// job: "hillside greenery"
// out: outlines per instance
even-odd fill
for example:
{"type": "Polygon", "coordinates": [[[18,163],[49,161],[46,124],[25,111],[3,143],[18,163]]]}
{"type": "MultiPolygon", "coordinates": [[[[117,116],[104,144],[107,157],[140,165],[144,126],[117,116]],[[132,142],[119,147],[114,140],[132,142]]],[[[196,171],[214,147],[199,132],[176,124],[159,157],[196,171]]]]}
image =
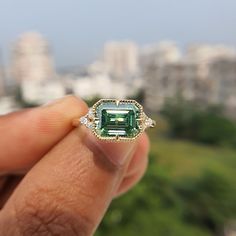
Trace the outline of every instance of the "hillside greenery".
{"type": "Polygon", "coordinates": [[[236,167],[236,151],[228,148],[221,148],[209,147],[185,141],[170,140],[156,137],[152,137],[152,146],[148,171],[142,181],[131,191],[118,199],[114,200],[98,231],[97,236],[107,235],[118,236],[122,235],[127,236],[146,235],[185,236],[210,236],[223,231],[223,228],[227,221],[236,218],[236,187],[235,183],[236,175],[235,171],[236,167]]]}
{"type": "Polygon", "coordinates": [[[167,100],[165,105],[162,110],[162,115],[166,118],[169,123],[170,127],[170,133],[171,137],[188,139],[193,141],[213,145],[225,145],[236,146],[236,122],[225,117],[224,113],[224,109],[219,106],[209,106],[211,107],[202,106],[202,104],[198,104],[185,101],[180,97],[175,98],[177,99],[171,99],[167,100]]]}
{"type": "Polygon", "coordinates": [[[204,109],[200,109],[189,104],[178,104],[168,103],[164,108],[162,114],[164,118],[158,117],[158,126],[149,132],[151,140],[151,149],[149,159],[149,166],[146,174],[140,183],[133,188],[130,192],[114,200],[98,230],[95,236],[135,236],[139,235],[156,236],[208,236],[223,235],[223,231],[228,222],[236,219],[236,170],[235,123],[224,117],[219,108],[204,109]]]}

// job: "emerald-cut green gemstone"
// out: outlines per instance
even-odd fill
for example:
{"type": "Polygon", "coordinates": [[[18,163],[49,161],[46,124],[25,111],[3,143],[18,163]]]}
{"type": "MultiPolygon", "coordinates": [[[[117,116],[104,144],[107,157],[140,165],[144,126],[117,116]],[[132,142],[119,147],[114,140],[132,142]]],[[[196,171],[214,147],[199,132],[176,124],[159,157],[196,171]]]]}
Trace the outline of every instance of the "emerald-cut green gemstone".
{"type": "Polygon", "coordinates": [[[140,131],[140,127],[139,120],[141,112],[139,107],[134,103],[121,103],[117,104],[114,102],[108,101],[104,101],[96,108],[96,113],[98,118],[98,122],[96,127],[96,131],[99,136],[104,137],[119,137],[132,138],[138,135],[140,131]]]}

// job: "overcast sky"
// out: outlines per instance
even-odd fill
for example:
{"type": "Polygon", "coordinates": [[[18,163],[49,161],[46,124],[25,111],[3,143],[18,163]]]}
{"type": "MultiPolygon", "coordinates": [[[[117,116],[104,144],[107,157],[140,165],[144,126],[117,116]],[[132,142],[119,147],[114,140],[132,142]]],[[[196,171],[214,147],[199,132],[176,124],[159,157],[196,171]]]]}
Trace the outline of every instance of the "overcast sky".
{"type": "Polygon", "coordinates": [[[236,46],[236,0],[18,0],[0,0],[0,47],[3,51],[5,62],[12,42],[16,39],[18,35],[25,31],[36,30],[42,33],[49,41],[52,47],[57,66],[75,65],[88,63],[94,60],[100,53],[105,42],[111,40],[133,40],[142,45],[168,39],[176,41],[181,47],[193,42],[225,43],[229,45],[236,46]]]}

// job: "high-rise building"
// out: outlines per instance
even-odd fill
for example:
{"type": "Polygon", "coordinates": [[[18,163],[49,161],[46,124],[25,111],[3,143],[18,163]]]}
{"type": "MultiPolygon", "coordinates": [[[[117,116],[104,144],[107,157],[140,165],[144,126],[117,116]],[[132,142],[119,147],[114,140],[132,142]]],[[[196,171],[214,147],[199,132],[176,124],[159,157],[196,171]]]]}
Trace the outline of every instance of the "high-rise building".
{"type": "Polygon", "coordinates": [[[190,64],[186,64],[182,62],[168,63],[164,65],[153,64],[149,64],[145,69],[144,73],[145,81],[145,106],[148,110],[152,112],[156,112],[160,111],[166,100],[166,99],[176,97],[174,96],[180,95],[188,100],[203,100],[207,94],[204,89],[208,88],[202,84],[197,77],[198,73],[198,66],[190,64]]]}
{"type": "Polygon", "coordinates": [[[236,50],[235,48],[223,45],[218,45],[198,44],[193,44],[195,45],[190,45],[187,49],[185,57],[184,55],[184,60],[188,63],[197,64],[199,69],[199,77],[202,79],[207,79],[209,75],[210,64],[215,63],[213,62],[222,59],[231,59],[236,58],[236,50]]]}
{"type": "Polygon", "coordinates": [[[60,98],[65,95],[65,89],[60,81],[57,80],[57,77],[54,69],[52,57],[51,57],[48,43],[39,33],[35,32],[30,32],[24,34],[19,37],[14,46],[12,55],[11,76],[16,82],[20,86],[21,97],[24,102],[31,104],[39,104],[46,103],[54,99],[60,98]]]}
{"type": "Polygon", "coordinates": [[[39,33],[35,32],[29,32],[21,35],[14,45],[12,55],[11,76],[19,83],[24,80],[44,81],[45,80],[52,79],[55,75],[53,64],[49,50],[49,47],[47,42],[39,33]]]}
{"type": "Polygon", "coordinates": [[[152,56],[156,54],[153,52],[144,67],[145,89],[145,106],[152,112],[158,112],[162,107],[166,99],[175,97],[177,94],[188,100],[196,101],[203,106],[209,104],[223,104],[231,113],[236,115],[236,54],[234,49],[221,46],[205,46],[203,47],[193,47],[191,52],[187,52],[180,60],[162,60],[161,62],[155,57],[152,56]]]}
{"type": "Polygon", "coordinates": [[[110,42],[105,44],[104,49],[104,53],[103,58],[106,69],[108,73],[112,78],[119,79],[125,79],[134,77],[137,75],[139,67],[138,66],[139,57],[138,48],[136,44],[132,42],[126,41],[128,42],[110,42]]]}
{"type": "Polygon", "coordinates": [[[236,110],[236,59],[220,59],[222,60],[218,60],[211,64],[209,72],[209,79],[211,82],[211,96],[210,98],[212,103],[217,104],[223,104],[236,110]]]}
{"type": "Polygon", "coordinates": [[[168,41],[164,41],[157,44],[146,46],[142,49],[140,59],[142,68],[143,76],[145,80],[144,84],[145,94],[145,107],[150,111],[155,112],[160,110],[164,103],[166,98],[173,96],[178,91],[178,85],[182,83],[184,71],[184,67],[181,62],[181,53],[179,49],[174,42],[168,41]]]}
{"type": "Polygon", "coordinates": [[[235,58],[236,56],[236,50],[235,48],[223,45],[218,45],[198,44],[193,44],[195,45],[190,45],[187,49],[186,55],[185,56],[187,61],[190,62],[200,63],[204,63],[206,64],[215,60],[229,58],[235,58]]]}
{"type": "Polygon", "coordinates": [[[179,61],[181,58],[181,53],[179,49],[175,43],[171,41],[162,41],[161,43],[145,46],[141,51],[141,65],[145,65],[144,66],[147,64],[154,63],[160,65],[160,66],[165,64],[168,63],[174,63],[179,62],[179,61]]]}

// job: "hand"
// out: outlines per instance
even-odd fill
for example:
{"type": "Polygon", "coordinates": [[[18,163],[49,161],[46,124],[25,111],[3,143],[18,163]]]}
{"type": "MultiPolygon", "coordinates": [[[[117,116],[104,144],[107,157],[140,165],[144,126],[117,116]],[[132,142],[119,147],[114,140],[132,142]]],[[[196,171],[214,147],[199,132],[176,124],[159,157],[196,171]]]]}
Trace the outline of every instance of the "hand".
{"type": "Polygon", "coordinates": [[[0,235],[8,236],[21,235],[92,235],[96,229],[113,198],[127,191],[140,179],[146,169],[148,148],[149,144],[146,134],[141,135],[136,141],[124,143],[110,143],[99,141],[82,126],[75,130],[71,125],[73,118],[77,118],[87,113],[87,106],[83,101],[72,96],[68,96],[49,105],[17,112],[0,117],[0,171],[1,175],[0,182],[0,203],[1,207],[0,216],[0,235]]]}

